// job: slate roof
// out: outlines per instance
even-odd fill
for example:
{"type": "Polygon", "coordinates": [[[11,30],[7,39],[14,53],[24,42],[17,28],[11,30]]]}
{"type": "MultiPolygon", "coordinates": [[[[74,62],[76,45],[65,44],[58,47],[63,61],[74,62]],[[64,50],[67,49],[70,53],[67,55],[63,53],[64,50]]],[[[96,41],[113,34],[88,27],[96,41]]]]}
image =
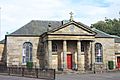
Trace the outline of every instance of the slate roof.
{"type": "Polygon", "coordinates": [[[115,38],[115,43],[120,43],[120,36],[119,38],[115,38]]]}
{"type": "Polygon", "coordinates": [[[5,39],[4,39],[0,41],[0,44],[4,44],[5,43],[5,39]]]}
{"type": "MultiPolygon", "coordinates": [[[[61,26],[61,24],[62,26],[64,22],[62,21],[48,21],[36,20],[32,20],[32,21],[22,27],[9,35],[40,35],[44,33],[45,32],[47,32],[48,26],[50,23],[51,25],[51,29],[57,28],[61,26]]],[[[106,38],[111,37],[112,37],[112,36],[106,33],[94,28],[92,28],[90,29],[97,33],[96,36],[97,37],[108,37],[106,38]]],[[[79,22],[79,24],[81,24],[83,26],[88,28],[88,26],[84,25],[83,24],[79,22]]]]}
{"type": "Polygon", "coordinates": [[[120,43],[120,37],[115,35],[110,35],[106,33],[95,28],[92,28],[92,30],[94,30],[97,34],[94,36],[97,37],[101,38],[99,37],[104,38],[102,37],[110,38],[114,38],[114,42],[116,43],[120,43]]]}
{"type": "Polygon", "coordinates": [[[115,42],[116,43],[120,43],[120,37],[115,35],[111,35],[113,38],[114,36],[115,42]]]}
{"type": "Polygon", "coordinates": [[[95,28],[90,28],[97,33],[95,36],[95,37],[100,38],[113,38],[113,36],[111,36],[111,35],[99,30],[95,28]]]}
{"type": "Polygon", "coordinates": [[[60,21],[45,21],[37,20],[33,20],[27,24],[14,32],[9,35],[40,35],[44,33],[45,32],[47,32],[48,26],[50,24],[52,29],[56,27],[58,27],[62,25],[62,22],[60,21]]]}
{"type": "MultiPolygon", "coordinates": [[[[62,26],[60,25],[64,25],[62,24],[67,22],[69,21],[50,21],[36,20],[32,20],[32,21],[20,28],[14,32],[9,35],[40,35],[44,33],[44,32],[48,32],[47,31],[49,23],[51,25],[51,29],[53,29],[62,26]]],[[[80,25],[91,29],[93,31],[97,33],[95,37],[103,38],[102,37],[108,38],[112,38],[114,37],[110,35],[97,29],[93,28],[91,28],[87,26],[80,22],[78,22],[80,25]]],[[[2,42],[3,44],[4,40],[2,40],[1,42],[0,40],[0,44],[2,42]]]]}

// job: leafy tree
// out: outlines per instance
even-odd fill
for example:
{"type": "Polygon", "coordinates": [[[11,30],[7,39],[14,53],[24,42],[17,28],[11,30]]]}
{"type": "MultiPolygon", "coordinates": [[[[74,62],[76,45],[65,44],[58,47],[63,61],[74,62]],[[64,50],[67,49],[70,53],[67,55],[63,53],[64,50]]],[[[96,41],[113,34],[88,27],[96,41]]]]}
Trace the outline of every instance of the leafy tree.
{"type": "Polygon", "coordinates": [[[109,34],[114,35],[120,36],[120,19],[108,19],[106,17],[104,21],[98,21],[98,22],[91,25],[91,27],[95,27],[95,28],[100,30],[109,34]]]}

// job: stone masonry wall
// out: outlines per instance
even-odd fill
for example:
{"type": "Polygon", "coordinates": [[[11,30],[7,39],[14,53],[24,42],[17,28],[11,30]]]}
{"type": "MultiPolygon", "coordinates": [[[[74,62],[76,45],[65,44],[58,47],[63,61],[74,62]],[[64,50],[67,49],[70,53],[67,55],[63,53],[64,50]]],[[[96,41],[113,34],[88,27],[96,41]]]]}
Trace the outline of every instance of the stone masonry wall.
{"type": "Polygon", "coordinates": [[[7,36],[7,40],[6,44],[7,48],[7,66],[13,66],[11,65],[21,66],[22,64],[22,58],[23,48],[23,44],[26,42],[31,42],[33,46],[33,53],[32,51],[33,55],[33,61],[34,65],[39,66],[39,60],[37,58],[37,52],[39,40],[39,37],[26,37],[25,35],[25,37],[7,36]]]}
{"type": "Polygon", "coordinates": [[[1,61],[3,53],[4,45],[5,44],[0,44],[0,61],[1,61]]]}
{"type": "Polygon", "coordinates": [[[118,65],[117,58],[120,57],[120,43],[115,43],[115,51],[116,63],[115,64],[117,68],[118,65]]]}
{"type": "Polygon", "coordinates": [[[115,53],[120,53],[120,43],[115,43],[115,53]]]}
{"type": "Polygon", "coordinates": [[[103,47],[103,66],[105,69],[108,63],[108,61],[114,61],[115,64],[115,46],[114,39],[112,38],[96,38],[95,41],[95,43],[101,43],[103,47]]]}

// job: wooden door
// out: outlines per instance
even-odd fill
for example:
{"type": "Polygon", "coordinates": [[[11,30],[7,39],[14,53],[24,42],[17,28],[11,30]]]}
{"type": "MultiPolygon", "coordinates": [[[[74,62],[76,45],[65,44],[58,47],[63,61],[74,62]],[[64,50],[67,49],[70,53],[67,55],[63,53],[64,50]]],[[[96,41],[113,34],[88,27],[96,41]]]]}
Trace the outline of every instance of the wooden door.
{"type": "Polygon", "coordinates": [[[72,54],[67,54],[67,67],[68,69],[72,69],[72,54]]]}
{"type": "Polygon", "coordinates": [[[117,57],[117,65],[119,69],[120,67],[120,57],[117,57]]]}

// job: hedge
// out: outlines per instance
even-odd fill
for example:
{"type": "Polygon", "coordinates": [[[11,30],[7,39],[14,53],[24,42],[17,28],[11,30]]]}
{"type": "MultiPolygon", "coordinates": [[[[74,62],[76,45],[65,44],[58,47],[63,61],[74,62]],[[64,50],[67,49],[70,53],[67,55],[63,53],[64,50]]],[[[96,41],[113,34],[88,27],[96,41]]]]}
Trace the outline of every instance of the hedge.
{"type": "Polygon", "coordinates": [[[114,62],[112,61],[108,61],[108,67],[111,71],[114,67],[114,62]]]}
{"type": "Polygon", "coordinates": [[[33,68],[33,62],[27,62],[27,66],[26,64],[27,68],[33,68]]]}

